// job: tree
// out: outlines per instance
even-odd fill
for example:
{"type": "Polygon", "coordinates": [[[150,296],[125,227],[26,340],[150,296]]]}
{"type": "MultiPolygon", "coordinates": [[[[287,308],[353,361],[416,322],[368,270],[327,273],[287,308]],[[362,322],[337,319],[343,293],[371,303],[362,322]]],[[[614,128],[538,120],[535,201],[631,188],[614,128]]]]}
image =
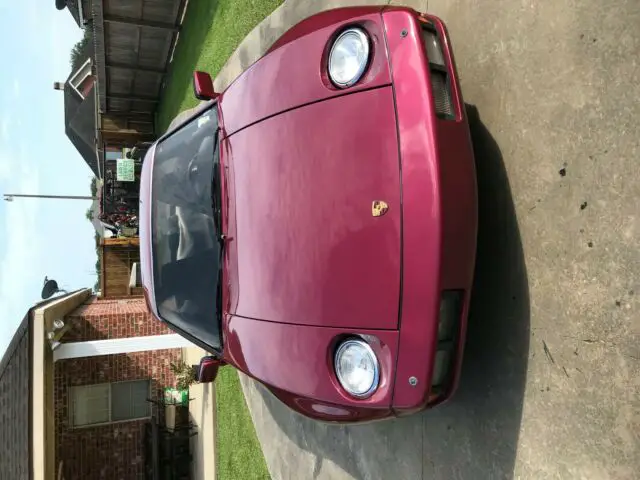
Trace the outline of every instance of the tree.
{"type": "Polygon", "coordinates": [[[72,71],[74,71],[87,59],[82,56],[83,52],[89,41],[92,41],[92,33],[90,28],[84,28],[83,31],[83,37],[72,47],[70,55],[70,60],[72,71]]]}
{"type": "Polygon", "coordinates": [[[94,288],[96,291],[100,289],[101,269],[102,258],[99,252],[98,253],[97,251],[98,255],[95,265],[95,269],[97,278],[94,288]]]}
{"type": "Polygon", "coordinates": [[[97,193],[97,179],[94,175],[91,180],[90,187],[91,195],[94,197],[96,197],[97,193]]]}
{"type": "MultiPolygon", "coordinates": [[[[90,185],[91,194],[94,198],[97,194],[97,179],[96,177],[92,177],[90,185]]],[[[94,217],[94,213],[92,207],[90,207],[86,212],[85,216],[89,221],[93,221],[94,217]]]]}
{"type": "Polygon", "coordinates": [[[101,267],[102,259],[100,246],[101,242],[101,237],[96,231],[94,234],[94,240],[97,259],[96,260],[95,267],[96,275],[97,279],[94,285],[94,293],[100,290],[101,267]]]}

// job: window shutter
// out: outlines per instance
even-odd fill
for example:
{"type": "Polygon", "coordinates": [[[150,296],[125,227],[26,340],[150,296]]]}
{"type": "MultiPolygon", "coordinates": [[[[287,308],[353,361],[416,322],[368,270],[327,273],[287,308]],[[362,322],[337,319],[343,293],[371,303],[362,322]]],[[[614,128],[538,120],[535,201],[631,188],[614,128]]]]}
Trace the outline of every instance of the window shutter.
{"type": "Polygon", "coordinates": [[[131,419],[144,418],[150,416],[150,406],[148,402],[150,383],[148,380],[137,381],[121,382],[112,384],[112,421],[133,420],[131,419]]]}
{"type": "Polygon", "coordinates": [[[109,422],[110,409],[109,400],[109,384],[92,385],[80,386],[71,388],[71,398],[72,422],[73,426],[82,426],[109,422]]]}

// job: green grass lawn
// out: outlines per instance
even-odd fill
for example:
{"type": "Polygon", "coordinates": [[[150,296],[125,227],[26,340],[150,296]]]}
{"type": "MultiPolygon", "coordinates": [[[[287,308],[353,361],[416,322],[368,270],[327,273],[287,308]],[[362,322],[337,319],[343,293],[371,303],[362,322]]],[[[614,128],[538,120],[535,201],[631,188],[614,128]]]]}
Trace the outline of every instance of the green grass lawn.
{"type": "Polygon", "coordinates": [[[227,366],[220,369],[216,384],[217,424],[216,435],[217,462],[216,467],[217,478],[221,480],[230,479],[262,480],[270,478],[265,462],[245,400],[240,384],[237,371],[233,367],[227,366]]]}
{"type": "Polygon", "coordinates": [[[230,56],[244,38],[254,27],[274,10],[284,0],[190,0],[174,56],[174,60],[159,109],[157,120],[157,132],[164,132],[174,117],[180,112],[197,104],[192,91],[192,74],[195,69],[209,72],[214,78],[230,56]]]}

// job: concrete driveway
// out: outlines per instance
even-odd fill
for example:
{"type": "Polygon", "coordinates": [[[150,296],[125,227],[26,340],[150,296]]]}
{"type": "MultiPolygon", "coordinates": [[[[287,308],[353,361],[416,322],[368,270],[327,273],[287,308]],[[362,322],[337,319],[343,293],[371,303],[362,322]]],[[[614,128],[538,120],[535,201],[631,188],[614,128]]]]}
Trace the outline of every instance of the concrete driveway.
{"type": "MultiPolygon", "coordinates": [[[[472,105],[470,119],[476,153],[480,198],[480,225],[476,279],[461,386],[455,400],[446,406],[409,418],[361,426],[331,426],[308,420],[290,411],[256,383],[243,377],[243,385],[270,471],[275,479],[332,478],[383,479],[455,479],[544,478],[632,479],[640,472],[640,169],[640,4],[637,0],[595,1],[430,0],[405,3],[441,16],[449,25],[466,102],[472,105]]],[[[330,6],[371,2],[289,0],[247,38],[215,82],[221,89],[253,61],[286,29],[311,13],[330,6]]]]}

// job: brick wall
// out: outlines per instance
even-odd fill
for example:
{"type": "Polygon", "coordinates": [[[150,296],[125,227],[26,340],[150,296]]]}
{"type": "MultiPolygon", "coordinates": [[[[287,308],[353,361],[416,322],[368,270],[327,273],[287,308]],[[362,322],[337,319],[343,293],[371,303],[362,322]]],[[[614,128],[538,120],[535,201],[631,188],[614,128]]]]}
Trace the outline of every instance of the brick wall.
{"type": "Polygon", "coordinates": [[[172,333],[166,325],[153,319],[149,314],[143,299],[103,300],[93,299],[70,314],[67,318],[67,322],[70,322],[70,329],[64,336],[64,342],[110,339],[129,337],[167,334],[172,333]]]}
{"type": "Polygon", "coordinates": [[[32,336],[28,315],[20,325],[6,351],[0,361],[0,479],[28,479],[31,468],[31,452],[30,436],[31,420],[30,392],[32,388],[30,376],[33,364],[31,348],[32,336]]]}
{"type": "MultiPolygon", "coordinates": [[[[168,364],[181,360],[181,350],[175,349],[116,355],[109,355],[57,361],[55,368],[56,464],[63,460],[65,480],[103,479],[124,480],[144,478],[144,421],[121,422],[103,426],[72,428],[69,421],[69,387],[126,380],[151,379],[153,396],[157,398],[166,386],[174,386],[175,379],[168,364]]],[[[125,300],[92,300],[64,319],[71,327],[64,337],[64,342],[107,339],[170,333],[167,328],[148,314],[143,299],[125,300]]]]}

